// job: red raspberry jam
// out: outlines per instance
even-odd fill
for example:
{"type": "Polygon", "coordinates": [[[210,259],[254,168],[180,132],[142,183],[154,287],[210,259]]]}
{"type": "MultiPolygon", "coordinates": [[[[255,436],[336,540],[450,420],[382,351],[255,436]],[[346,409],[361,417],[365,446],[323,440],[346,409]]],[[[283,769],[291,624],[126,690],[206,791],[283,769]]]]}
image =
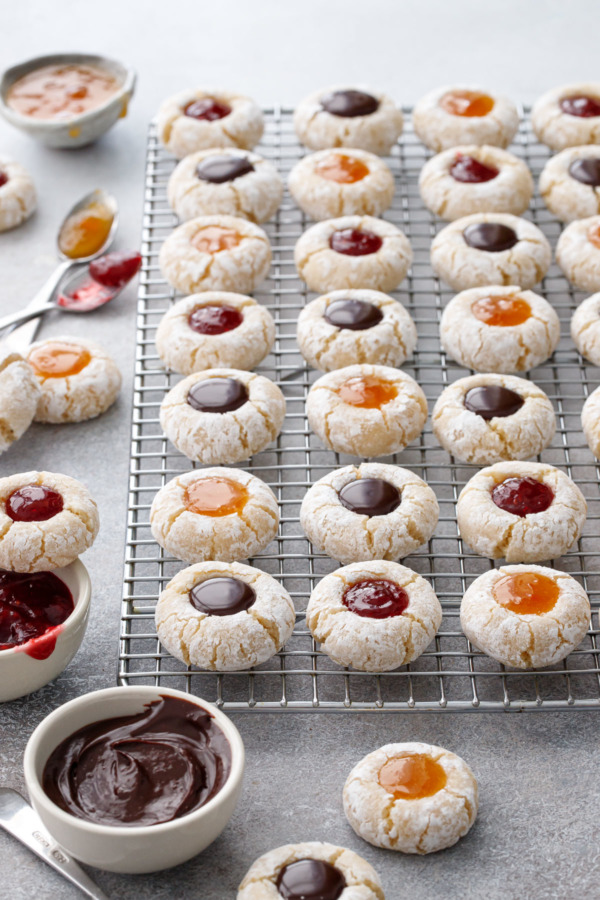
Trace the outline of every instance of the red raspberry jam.
{"type": "Polygon", "coordinates": [[[5,503],[6,512],[13,521],[20,522],[31,522],[46,521],[61,512],[63,508],[63,499],[60,493],[43,485],[27,485],[13,492],[7,499],[5,503]]]}
{"type": "Polygon", "coordinates": [[[376,253],[381,247],[383,242],[381,237],[372,232],[358,229],[347,228],[339,231],[335,231],[331,236],[329,241],[331,249],[339,253],[351,256],[361,256],[376,253]]]}
{"type": "Polygon", "coordinates": [[[243,320],[243,316],[237,309],[225,305],[221,306],[214,305],[200,307],[192,312],[187,320],[190,328],[199,334],[216,335],[224,333],[235,329],[240,326],[243,320]]]}
{"type": "Polygon", "coordinates": [[[562,111],[568,115],[585,118],[597,117],[600,116],[600,101],[595,98],[583,95],[575,95],[577,96],[566,97],[561,100],[559,105],[562,111]]]}
{"type": "Polygon", "coordinates": [[[6,173],[2,171],[0,171],[0,187],[1,187],[7,183],[9,179],[6,173]]]}
{"type": "Polygon", "coordinates": [[[121,288],[135,276],[141,267],[141,256],[139,252],[126,252],[122,251],[107,254],[91,262],[89,268],[90,276],[97,282],[106,287],[121,288]]]}
{"type": "Polygon", "coordinates": [[[71,592],[64,582],[51,572],[42,572],[31,574],[14,573],[0,570],[0,650],[4,650],[33,641],[31,647],[24,648],[27,653],[39,659],[47,658],[54,648],[59,627],[71,614],[75,608],[71,592]]]}
{"type": "Polygon", "coordinates": [[[491,493],[493,502],[500,508],[507,512],[520,517],[545,511],[552,504],[554,497],[553,491],[545,483],[530,477],[511,477],[495,486],[491,493]]]}
{"type": "Polygon", "coordinates": [[[201,120],[210,121],[218,120],[227,117],[231,112],[231,107],[212,98],[205,98],[193,101],[184,108],[184,112],[186,116],[201,120]]]}
{"type": "Polygon", "coordinates": [[[492,180],[498,176],[500,170],[486,165],[473,157],[458,153],[454,162],[449,170],[452,177],[457,181],[463,183],[480,183],[492,180]]]}
{"type": "Polygon", "coordinates": [[[401,615],[407,608],[409,604],[409,597],[405,590],[396,583],[382,579],[369,579],[356,583],[345,590],[342,599],[343,604],[352,612],[362,617],[377,619],[385,619],[401,615]]]}

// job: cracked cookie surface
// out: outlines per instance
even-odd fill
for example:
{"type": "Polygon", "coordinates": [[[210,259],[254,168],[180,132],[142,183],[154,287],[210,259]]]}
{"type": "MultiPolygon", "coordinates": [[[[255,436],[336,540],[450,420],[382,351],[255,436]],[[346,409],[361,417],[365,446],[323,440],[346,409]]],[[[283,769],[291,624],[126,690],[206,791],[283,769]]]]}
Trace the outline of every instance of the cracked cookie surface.
{"type": "Polygon", "coordinates": [[[583,219],[579,219],[568,224],[559,237],[556,247],[556,260],[566,278],[578,289],[588,291],[600,291],[600,214],[583,219]]]}
{"type": "Polygon", "coordinates": [[[600,293],[595,293],[582,302],[573,313],[570,330],[572,339],[581,355],[597,366],[600,366],[600,293]]]}
{"type": "Polygon", "coordinates": [[[416,134],[424,144],[436,152],[465,144],[490,145],[504,148],[509,145],[518,129],[519,119],[517,108],[511,100],[501,95],[494,95],[470,85],[446,85],[429,92],[416,103],[413,112],[413,126],[416,134]],[[451,114],[440,103],[446,95],[457,92],[488,95],[493,101],[493,107],[484,115],[468,116],[451,114]]]}
{"type": "Polygon", "coordinates": [[[583,406],[581,417],[582,427],[587,442],[590,449],[596,458],[600,458],[600,388],[596,388],[587,398],[583,406]]]}
{"type": "Polygon", "coordinates": [[[559,219],[564,222],[570,222],[574,220],[589,217],[600,213],[600,186],[593,183],[596,179],[594,170],[596,166],[600,174],[600,146],[589,145],[567,148],[549,159],[546,163],[539,179],[539,189],[547,208],[559,219]],[[570,173],[572,165],[577,172],[577,166],[590,168],[582,173],[583,181],[570,173]]]}
{"type": "Polygon", "coordinates": [[[533,105],[531,117],[532,127],[538,139],[555,151],[563,150],[568,147],[600,143],[600,116],[583,117],[566,113],[561,108],[561,101],[568,97],[588,96],[600,103],[600,83],[578,83],[560,86],[543,94],[533,105]]]}
{"type": "Polygon", "coordinates": [[[4,452],[23,435],[33,421],[41,393],[40,387],[33,371],[20,354],[3,347],[0,351],[0,453],[4,452]]]}
{"type": "Polygon", "coordinates": [[[37,205],[37,198],[35,186],[32,178],[28,171],[19,163],[4,157],[0,157],[0,188],[0,233],[12,229],[20,225],[32,215],[37,205]]]}

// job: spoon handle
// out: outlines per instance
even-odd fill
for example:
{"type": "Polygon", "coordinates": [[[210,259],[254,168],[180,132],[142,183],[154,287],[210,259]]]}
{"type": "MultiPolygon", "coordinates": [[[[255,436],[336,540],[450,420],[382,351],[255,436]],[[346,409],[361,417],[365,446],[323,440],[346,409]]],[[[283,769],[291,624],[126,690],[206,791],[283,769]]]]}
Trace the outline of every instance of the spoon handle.
{"type": "Polygon", "coordinates": [[[25,353],[35,336],[38,326],[37,317],[53,307],[51,303],[54,292],[67,272],[76,264],[76,260],[67,259],[61,262],[27,306],[10,317],[6,317],[0,328],[14,327],[6,341],[13,351],[25,353]],[[28,324],[15,328],[15,319],[11,323],[5,320],[17,316],[16,322],[24,321],[28,324]]]}
{"type": "Polygon", "coordinates": [[[0,331],[11,326],[16,326],[22,323],[27,322],[40,316],[45,312],[54,308],[54,304],[48,303],[38,306],[36,309],[30,309],[27,307],[0,318],[0,331]]]}

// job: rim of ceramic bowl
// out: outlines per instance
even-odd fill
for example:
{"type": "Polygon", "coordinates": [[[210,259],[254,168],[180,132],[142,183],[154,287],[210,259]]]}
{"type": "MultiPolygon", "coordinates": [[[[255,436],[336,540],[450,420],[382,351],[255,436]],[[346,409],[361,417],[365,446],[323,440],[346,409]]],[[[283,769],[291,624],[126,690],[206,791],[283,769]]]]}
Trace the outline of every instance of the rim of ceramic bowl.
{"type": "MultiPolygon", "coordinates": [[[[242,739],[237,728],[229,718],[210,702],[199,697],[176,689],[141,685],[137,686],[118,686],[84,694],[64,704],[45,717],[32,733],[26,745],[23,762],[26,784],[31,798],[51,811],[53,815],[69,827],[81,829],[91,835],[122,836],[138,837],[153,834],[164,834],[181,827],[190,826],[208,816],[236,790],[243,776],[245,761],[245,751],[242,739]],[[217,793],[206,803],[197,809],[166,822],[143,826],[119,826],[96,823],[70,814],[54,803],[45,792],[36,771],[36,762],[43,749],[43,743],[48,729],[64,716],[81,707],[93,708],[95,701],[111,697],[118,697],[128,693],[132,698],[140,701],[140,713],[147,702],[165,695],[187,700],[200,707],[210,714],[227,739],[231,748],[231,769],[226,781],[217,793]]],[[[44,766],[56,746],[45,751],[44,766]]],[[[76,731],[66,728],[65,738],[76,731]]]]}
{"type": "MultiPolygon", "coordinates": [[[[70,570],[74,573],[77,583],[76,589],[70,589],[74,600],[74,607],[73,611],[62,624],[62,628],[57,637],[60,638],[66,631],[70,631],[77,627],[85,617],[90,606],[91,594],[91,582],[88,570],[80,559],[76,560],[68,565],[55,570],[48,570],[66,584],[65,580],[59,573],[70,570]]],[[[0,650],[0,661],[17,654],[22,654],[31,640],[22,643],[6,649],[0,650]]],[[[38,573],[15,573],[19,574],[40,574],[38,573]]]]}
{"type": "Polygon", "coordinates": [[[30,58],[14,65],[5,70],[0,77],[0,107],[6,118],[16,124],[29,125],[33,123],[40,127],[57,129],[65,126],[87,121],[112,104],[127,95],[132,96],[136,81],[136,71],[130,66],[105,55],[73,52],[59,52],[30,58]],[[122,82],[115,93],[109,97],[102,104],[87,111],[68,118],[52,119],[39,119],[24,115],[7,104],[5,97],[7,91],[17,79],[39,68],[53,63],[81,63],[108,67],[122,72],[122,82]]]}

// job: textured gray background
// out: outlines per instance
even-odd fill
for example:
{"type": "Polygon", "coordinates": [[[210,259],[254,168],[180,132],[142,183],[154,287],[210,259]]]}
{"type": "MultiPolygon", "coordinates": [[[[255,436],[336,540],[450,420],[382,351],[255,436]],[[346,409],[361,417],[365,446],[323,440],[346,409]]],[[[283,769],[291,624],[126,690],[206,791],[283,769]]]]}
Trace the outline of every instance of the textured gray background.
{"type": "MultiPolygon", "coordinates": [[[[599,896],[600,863],[594,813],[599,791],[596,714],[531,715],[236,716],[249,756],[243,799],[230,826],[210,849],[181,869],[142,878],[94,873],[99,883],[113,898],[232,898],[244,871],[258,854],[285,841],[321,839],[348,845],[367,857],[380,870],[388,898],[574,898],[599,896]],[[452,850],[421,860],[373,850],[354,837],[342,814],[340,794],[348,770],[363,754],[392,739],[438,742],[464,756],[478,775],[481,789],[481,814],[469,837],[452,850]]],[[[42,52],[73,49],[109,53],[135,66],[140,80],[129,117],[94,147],[72,152],[46,150],[0,122],[0,152],[19,159],[32,170],[39,190],[39,212],[25,227],[0,237],[0,315],[26,303],[52,270],[54,233],[64,211],[81,195],[99,184],[117,194],[122,214],[119,247],[139,244],[145,128],[161,98],[193,82],[241,88],[262,103],[293,102],[317,86],[347,79],[385,86],[398,100],[409,104],[430,88],[447,81],[478,81],[529,103],[545,89],[563,81],[597,79],[597,4],[592,0],[478,3],[474,0],[305,0],[301,3],[186,0],[77,3],[72,0],[26,0],[2,9],[3,66],[42,52]]],[[[35,426],[19,444],[0,459],[0,476],[34,467],[62,471],[86,481],[98,500],[102,519],[100,538],[84,559],[93,580],[93,610],[81,653],[57,682],[31,697],[0,708],[0,782],[23,789],[21,758],[28,735],[47,712],[76,695],[115,683],[127,486],[131,380],[134,339],[134,291],[130,291],[113,307],[82,318],[47,319],[43,334],[80,333],[110,347],[125,374],[121,401],[102,419],[78,426],[35,426]]],[[[0,834],[0,897],[49,899],[81,896],[12,840],[0,834]]]]}

